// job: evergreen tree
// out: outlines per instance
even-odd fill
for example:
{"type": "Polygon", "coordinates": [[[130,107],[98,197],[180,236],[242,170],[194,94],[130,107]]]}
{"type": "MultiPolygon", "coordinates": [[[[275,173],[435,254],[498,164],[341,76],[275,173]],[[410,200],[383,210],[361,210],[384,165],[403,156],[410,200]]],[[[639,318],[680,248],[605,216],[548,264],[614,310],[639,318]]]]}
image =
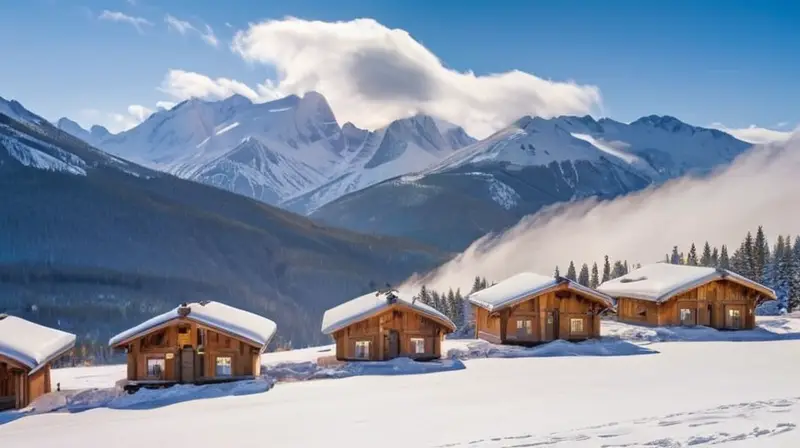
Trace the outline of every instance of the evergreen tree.
{"type": "Polygon", "coordinates": [[[623,275],[625,275],[629,273],[630,272],[629,267],[627,260],[625,260],[624,263],[624,271],[623,275]]]}
{"type": "Polygon", "coordinates": [[[753,237],[750,231],[748,232],[742,247],[743,254],[742,269],[745,271],[741,274],[750,279],[757,281],[755,269],[755,246],[753,237]]]}
{"type": "Polygon", "coordinates": [[[601,280],[601,283],[608,281],[611,277],[610,278],[611,272],[611,268],[608,255],[604,255],[604,263],[603,272],[601,280]]]}
{"type": "Polygon", "coordinates": [[[581,268],[580,272],[578,276],[578,283],[584,286],[590,286],[590,275],[588,266],[585,262],[581,268]]]}
{"type": "Polygon", "coordinates": [[[473,285],[470,293],[474,293],[482,289],[481,285],[482,285],[480,276],[476,276],[474,280],[473,285]]]}
{"type": "Polygon", "coordinates": [[[599,278],[598,267],[596,262],[594,262],[591,271],[591,275],[590,279],[589,286],[593,288],[597,288],[598,287],[600,283],[599,278]]]}
{"type": "Polygon", "coordinates": [[[577,275],[575,266],[573,262],[574,261],[570,261],[566,275],[566,278],[573,281],[577,281],[577,275]]]}
{"type": "Polygon", "coordinates": [[[685,264],[692,266],[697,266],[698,264],[698,259],[697,254],[696,247],[694,243],[692,243],[687,257],[687,263],[685,264]]]}
{"type": "Polygon", "coordinates": [[[434,308],[440,311],[444,311],[442,309],[442,301],[440,296],[438,292],[436,291],[431,291],[431,303],[430,305],[434,308]]]}
{"type": "Polygon", "coordinates": [[[449,312],[448,317],[455,323],[457,327],[461,326],[460,318],[461,312],[461,306],[458,302],[455,292],[450,288],[447,295],[448,310],[449,312]]]}
{"type": "Polygon", "coordinates": [[[670,259],[670,263],[673,264],[682,264],[681,261],[681,256],[679,255],[678,248],[677,246],[674,246],[673,249],[670,259]]]}
{"type": "Polygon", "coordinates": [[[625,269],[623,264],[621,261],[617,260],[614,264],[610,275],[610,279],[613,279],[618,278],[624,275],[625,275],[625,269]]]}
{"type": "Polygon", "coordinates": [[[699,265],[707,267],[712,266],[712,253],[710,245],[707,240],[704,245],[702,254],[700,258],[699,265]]]}
{"type": "Polygon", "coordinates": [[[762,226],[758,226],[753,249],[752,274],[755,281],[760,282],[764,281],[765,268],[768,260],[768,244],[765,237],[762,226]]]}
{"type": "Polygon", "coordinates": [[[669,263],[668,264],[672,261],[670,261],[670,257],[669,254],[665,254],[665,263],[669,263]]]}
{"type": "Polygon", "coordinates": [[[560,272],[558,266],[556,265],[554,272],[554,277],[558,278],[559,276],[560,278],[560,272]]]}
{"type": "Polygon", "coordinates": [[[790,311],[799,305],[795,300],[795,295],[792,289],[793,284],[792,280],[793,274],[793,251],[790,244],[786,244],[786,239],[783,246],[780,251],[780,258],[777,258],[776,252],[774,280],[773,287],[778,297],[778,301],[790,311]]]}
{"type": "Polygon", "coordinates": [[[424,285],[423,284],[418,295],[418,300],[424,304],[431,306],[432,304],[430,294],[426,286],[424,285]]]}
{"type": "Polygon", "coordinates": [[[719,258],[718,266],[723,269],[730,269],[730,262],[726,245],[722,245],[720,253],[719,258]]]}
{"type": "Polygon", "coordinates": [[[796,236],[794,242],[792,250],[792,261],[790,283],[791,281],[791,289],[793,293],[793,303],[795,303],[795,307],[790,310],[794,311],[800,302],[800,236],[796,236]]]}
{"type": "Polygon", "coordinates": [[[460,288],[458,288],[455,293],[455,318],[454,322],[457,326],[459,328],[463,327],[466,323],[466,317],[467,313],[466,302],[461,293],[460,288]]]}
{"type": "Polygon", "coordinates": [[[711,256],[711,264],[708,266],[714,267],[718,267],[719,265],[719,259],[720,257],[718,249],[714,246],[711,256]]]}
{"type": "Polygon", "coordinates": [[[489,285],[485,277],[483,277],[481,283],[481,289],[486,289],[489,285]]]}

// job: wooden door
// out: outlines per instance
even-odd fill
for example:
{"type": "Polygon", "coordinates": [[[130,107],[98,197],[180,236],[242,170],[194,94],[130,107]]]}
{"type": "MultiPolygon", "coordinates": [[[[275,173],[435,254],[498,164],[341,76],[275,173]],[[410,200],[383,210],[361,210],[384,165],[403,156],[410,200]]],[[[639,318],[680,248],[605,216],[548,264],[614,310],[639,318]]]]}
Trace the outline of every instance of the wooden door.
{"type": "Polygon", "coordinates": [[[387,355],[387,359],[393,359],[399,356],[400,352],[400,348],[399,333],[395,330],[389,330],[387,335],[388,339],[387,343],[388,351],[387,355]]]}
{"type": "Polygon", "coordinates": [[[559,338],[559,316],[557,310],[555,310],[546,312],[545,325],[545,341],[551,341],[559,338]]]}
{"type": "Polygon", "coordinates": [[[180,370],[181,374],[180,381],[184,383],[191,383],[195,381],[194,350],[190,347],[186,347],[181,350],[180,355],[181,356],[180,363],[181,367],[180,370]]]}

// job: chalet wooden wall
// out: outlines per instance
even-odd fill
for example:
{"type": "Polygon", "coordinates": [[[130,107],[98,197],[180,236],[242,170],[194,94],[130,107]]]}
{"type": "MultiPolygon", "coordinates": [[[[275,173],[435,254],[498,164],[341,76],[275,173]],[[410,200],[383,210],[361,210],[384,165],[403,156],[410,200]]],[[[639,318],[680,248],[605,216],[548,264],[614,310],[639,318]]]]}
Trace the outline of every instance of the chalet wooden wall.
{"type": "Polygon", "coordinates": [[[50,366],[46,365],[29,376],[30,369],[8,358],[0,356],[0,410],[11,408],[23,408],[39,397],[51,391],[50,384],[50,366]]]}
{"type": "Polygon", "coordinates": [[[755,329],[755,309],[758,292],[728,280],[718,280],[703,285],[678,295],[660,304],[648,301],[622,297],[618,299],[618,320],[651,325],[702,325],[720,329],[755,329]],[[731,315],[736,313],[739,315],[739,324],[731,315]],[[685,320],[681,319],[681,310],[686,310],[684,314],[685,320]],[[645,317],[641,317],[643,312],[647,313],[645,317]]]}
{"type": "Polygon", "coordinates": [[[604,306],[564,287],[560,287],[537,296],[532,296],[517,304],[491,313],[486,309],[473,305],[476,325],[476,337],[495,343],[531,344],[561,339],[576,341],[599,337],[600,333],[600,321],[599,314],[604,306]]]}
{"type": "Polygon", "coordinates": [[[386,311],[351,325],[334,333],[334,338],[336,342],[336,355],[338,360],[370,360],[375,361],[391,359],[396,356],[409,357],[415,359],[433,359],[441,357],[441,340],[447,329],[443,325],[420,314],[408,307],[394,306],[386,311]],[[365,359],[356,357],[356,345],[360,342],[369,342],[369,357],[365,359]],[[424,349],[423,353],[417,353],[412,343],[412,339],[420,339],[424,341],[424,349]],[[397,353],[391,353],[390,335],[394,330],[397,338],[397,353]]]}
{"type": "Polygon", "coordinates": [[[175,320],[166,325],[158,328],[128,343],[128,379],[135,381],[193,381],[216,378],[216,357],[231,357],[231,377],[255,376],[260,374],[260,348],[220,330],[210,328],[188,320],[175,320]],[[148,376],[147,367],[148,359],[164,359],[164,374],[159,378],[148,376]],[[183,372],[182,351],[186,347],[192,350],[191,372],[183,372]],[[201,355],[196,352],[200,344],[200,334],[197,330],[202,330],[205,340],[203,341],[204,353],[201,355]]]}

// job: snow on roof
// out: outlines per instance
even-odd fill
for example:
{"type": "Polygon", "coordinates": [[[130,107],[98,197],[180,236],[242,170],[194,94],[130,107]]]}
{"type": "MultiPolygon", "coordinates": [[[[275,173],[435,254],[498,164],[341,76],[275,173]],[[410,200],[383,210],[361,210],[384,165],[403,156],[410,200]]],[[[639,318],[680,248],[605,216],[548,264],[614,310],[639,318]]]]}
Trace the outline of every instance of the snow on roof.
{"type": "Polygon", "coordinates": [[[363,320],[377,313],[387,309],[396,303],[409,307],[426,316],[441,322],[453,331],[457,330],[455,324],[445,315],[436,309],[417,300],[412,300],[407,293],[403,294],[396,291],[389,292],[372,292],[348,301],[326,311],[323,316],[321,332],[326,334],[330,334],[352,324],[363,320]],[[390,302],[390,293],[394,296],[395,302],[390,302]]]}
{"type": "MultiPolygon", "coordinates": [[[[184,304],[190,310],[186,318],[213,328],[217,328],[250,341],[263,347],[267,345],[276,332],[277,325],[271,320],[253,313],[229,306],[218,302],[208,301],[206,302],[184,304]]],[[[174,319],[182,317],[179,310],[185,306],[181,305],[167,312],[152,318],[134,327],[120,333],[109,340],[109,345],[113,346],[142,335],[154,328],[174,319]]]]}
{"type": "Polygon", "coordinates": [[[613,301],[611,297],[563,277],[546,276],[529,272],[521,272],[487,288],[469,295],[467,299],[474,304],[491,311],[511,306],[528,298],[542,293],[561,284],[567,284],[567,288],[603,302],[608,307],[613,307],[613,301]]]}
{"type": "Polygon", "coordinates": [[[643,266],[621,277],[607,281],[599,286],[598,290],[615,297],[627,297],[657,302],[663,302],[674,296],[709,282],[723,278],[751,288],[771,299],[775,299],[775,293],[772,289],[727,270],[710,267],[679,265],[664,263],[656,263],[643,266]]]}
{"type": "Polygon", "coordinates": [[[44,326],[13,316],[0,314],[0,355],[7,357],[31,369],[29,374],[35,372],[48,363],[74,347],[76,336],[67,332],[44,326]]]}

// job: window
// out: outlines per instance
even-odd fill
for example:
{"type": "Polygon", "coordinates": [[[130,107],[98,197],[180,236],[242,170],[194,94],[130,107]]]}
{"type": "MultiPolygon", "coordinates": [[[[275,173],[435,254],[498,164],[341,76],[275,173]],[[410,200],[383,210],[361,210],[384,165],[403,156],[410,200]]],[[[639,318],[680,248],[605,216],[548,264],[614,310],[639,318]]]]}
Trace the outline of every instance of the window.
{"type": "Polygon", "coordinates": [[[160,357],[158,358],[147,358],[147,376],[154,378],[162,379],[165,369],[165,359],[160,357]]]}
{"type": "Polygon", "coordinates": [[[570,321],[570,332],[573,333],[583,333],[584,331],[584,320],[581,318],[571,318],[570,321]]]}
{"type": "Polygon", "coordinates": [[[517,332],[523,332],[526,334],[532,334],[532,320],[528,319],[518,319],[516,322],[517,332]]]}
{"type": "Polygon", "coordinates": [[[694,316],[694,309],[680,309],[680,320],[682,325],[695,325],[694,316]]]}
{"type": "Polygon", "coordinates": [[[355,358],[360,359],[370,359],[370,345],[371,345],[370,341],[355,341],[355,358]]]}
{"type": "Polygon", "coordinates": [[[736,309],[730,309],[729,312],[729,316],[732,318],[740,318],[740,310],[736,309]]]}
{"type": "Polygon", "coordinates": [[[219,377],[220,376],[232,376],[232,357],[216,357],[216,364],[215,375],[219,377]]]}
{"type": "Polygon", "coordinates": [[[425,342],[423,338],[411,338],[410,340],[411,346],[413,353],[417,354],[421,354],[425,353],[425,342]]]}

